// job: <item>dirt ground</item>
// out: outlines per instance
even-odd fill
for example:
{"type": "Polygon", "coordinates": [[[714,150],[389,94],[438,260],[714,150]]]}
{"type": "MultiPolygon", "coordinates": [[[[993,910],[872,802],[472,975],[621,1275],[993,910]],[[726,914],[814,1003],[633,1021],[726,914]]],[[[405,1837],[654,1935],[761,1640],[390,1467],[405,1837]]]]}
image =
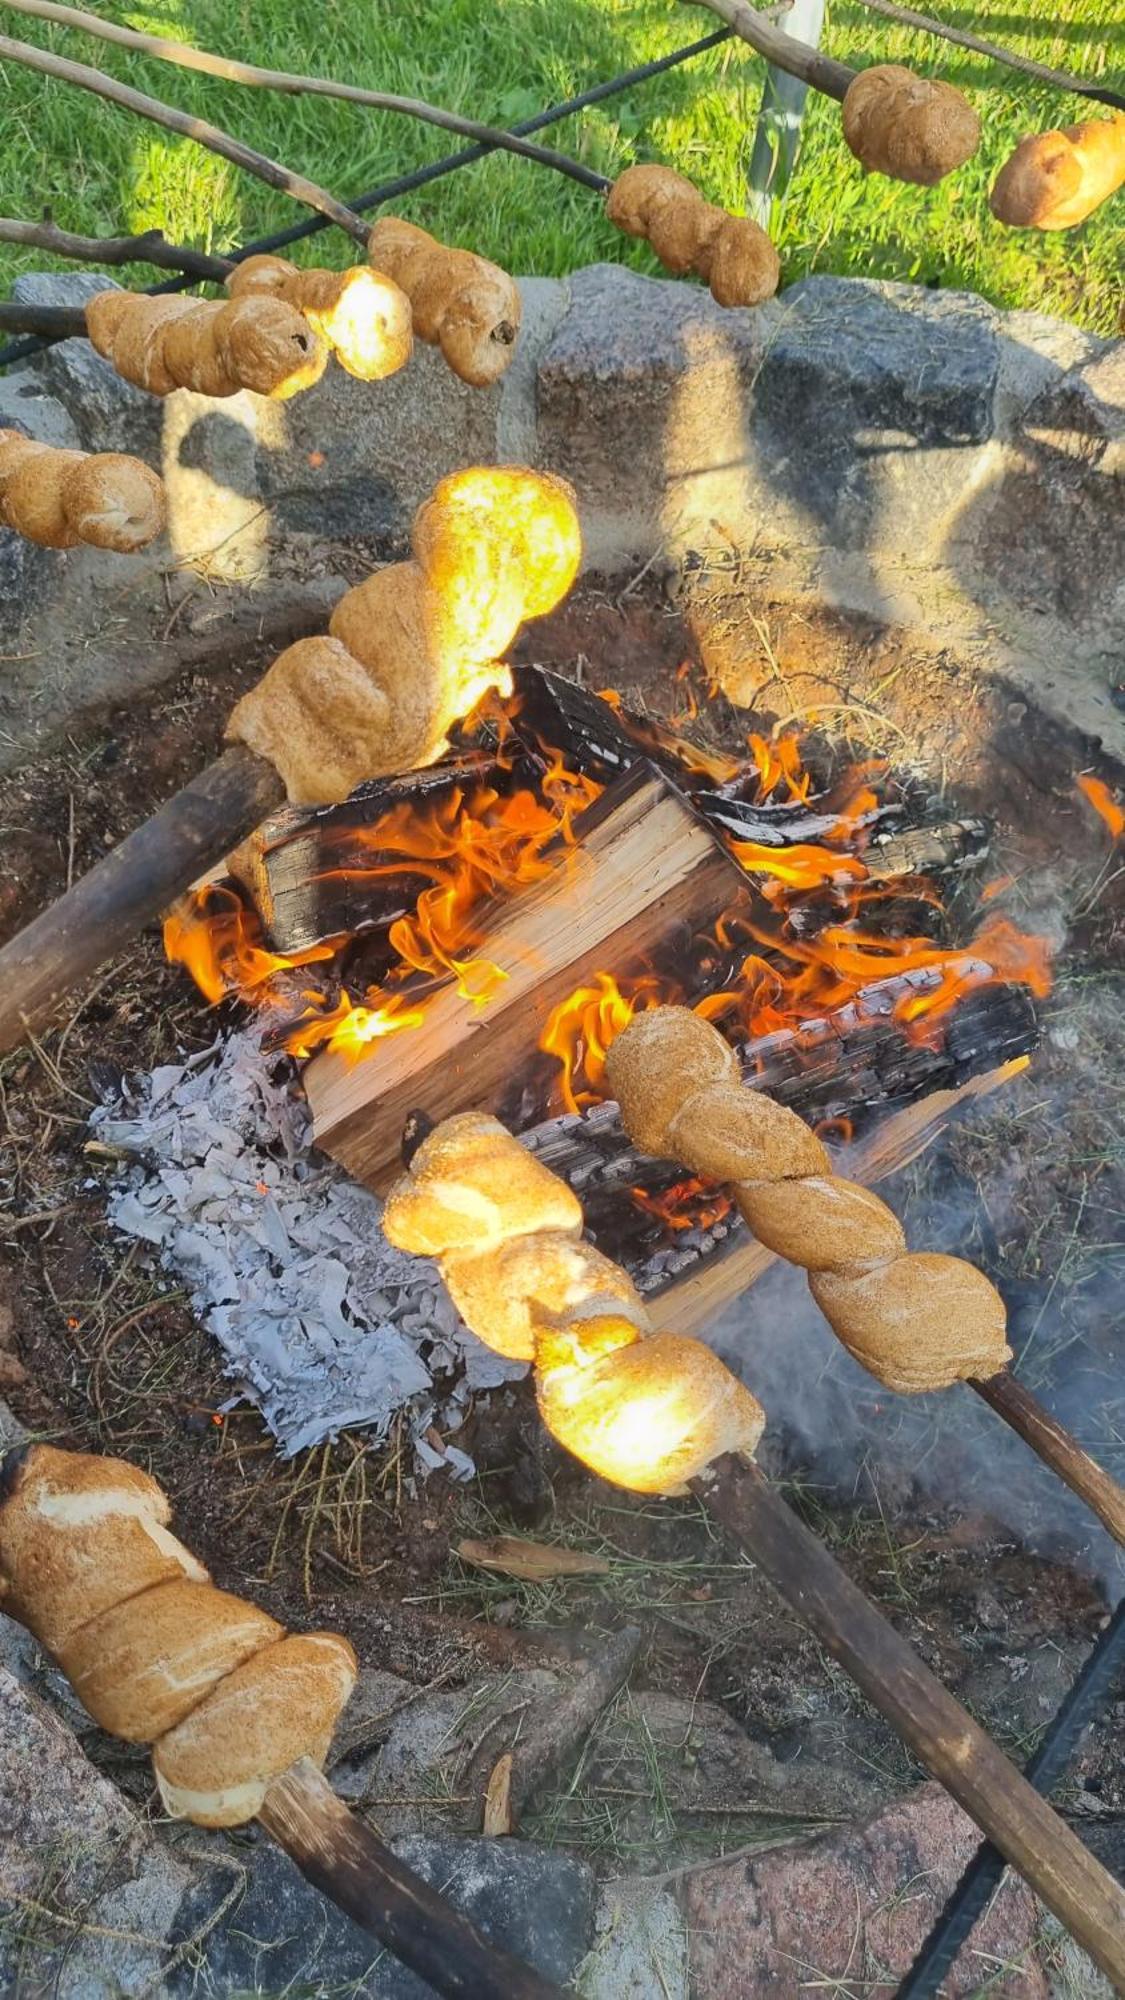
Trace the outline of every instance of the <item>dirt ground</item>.
{"type": "MultiPolygon", "coordinates": [[[[480,1664],[514,1665],[582,1654],[597,1630],[639,1620],[646,1645],[636,1685],[711,1698],[782,1753],[819,1710],[866,1716],[863,1706],[754,1573],[732,1561],[695,1505],[642,1502],[597,1484],[544,1442],[525,1385],[477,1407],[462,1438],[481,1468],[475,1488],[416,1482],[400,1438],[376,1453],[354,1436],[282,1464],[253,1412],[214,1413],[229,1392],[215,1346],[141,1253],[108,1230],[98,1161],[88,1153],[87,1113],[109,1079],[207,1044],[217,1022],[150,933],[71,1002],[59,1027],[0,1064],[0,1392],[32,1431],[68,1445],[126,1454],[151,1468],[173,1497],[177,1530],[228,1585],[247,1590],[278,1616],[346,1631],[365,1661],[423,1684],[469,1678],[480,1664]],[[607,1554],[607,1576],[528,1586],[468,1569],[452,1550],[463,1534],[525,1532],[607,1554]]],[[[1124,1257],[1122,866],[1072,789],[1082,746],[1032,738],[984,682],[950,722],[949,669],[934,663],[930,742],[920,710],[913,741],[889,697],[910,665],[909,650],[891,635],[764,606],[752,633],[742,629],[742,668],[758,642],[761,685],[782,715],[798,707],[794,679],[813,658],[834,726],[863,748],[878,744],[951,784],[958,739],[992,743],[992,786],[983,754],[965,757],[958,802],[999,816],[996,867],[1020,884],[1012,914],[1067,929],[1042,1051],[1028,1072],[888,1188],[920,1235],[934,1203],[954,1190],[974,1217],[963,1248],[1002,1274],[1020,1338],[1035,1342],[1034,1381],[1047,1392],[1085,1370],[1084,1438],[1125,1476],[1125,1406],[1112,1300],[1124,1257]],[[1005,728],[1024,746],[1001,761],[1005,728]]],[[[852,1498],[826,1492],[797,1440],[772,1442],[765,1459],[853,1574],[1017,1754],[1026,1756],[1062,1688],[1039,1677],[1046,1655],[1075,1664],[1104,1621],[1114,1578],[1061,1542],[1054,1556],[1026,1552],[977,1491],[940,1504],[901,1478],[855,1480],[852,1498]]],[[[250,653],[225,669],[188,675],[126,711],[113,711],[5,785],[0,933],[8,935],[142,819],[217,750],[224,715],[264,662],[250,653]]],[[[719,741],[738,742],[748,722],[721,697],[704,706],[721,622],[646,585],[621,600],[588,586],[527,652],[676,718],[719,741]]],[[[1125,1817],[1125,1731],[1088,1747],[1073,1793],[1084,1811],[1125,1817]]],[[[559,1826],[556,1837],[595,1847],[604,1812],[593,1827],[559,1826]]],[[[869,1754],[906,1762],[871,1717],[869,1754]]],[[[720,1845],[730,1830],[700,1817],[701,1837],[720,1845]]]]}

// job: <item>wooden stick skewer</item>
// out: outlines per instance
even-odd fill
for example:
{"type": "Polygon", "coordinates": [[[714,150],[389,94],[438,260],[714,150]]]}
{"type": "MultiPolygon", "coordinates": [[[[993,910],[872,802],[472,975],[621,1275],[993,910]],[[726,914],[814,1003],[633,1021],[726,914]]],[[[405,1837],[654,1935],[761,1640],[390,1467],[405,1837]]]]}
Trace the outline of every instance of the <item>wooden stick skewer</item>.
{"type": "Polygon", "coordinates": [[[0,1055],[7,1052],[50,1016],[66,993],[106,962],[283,801],[284,786],[273,766],[237,745],[205,769],[0,950],[0,1055]]]}
{"type": "Polygon", "coordinates": [[[786,33],[748,4],[748,0],[689,0],[689,4],[701,5],[717,15],[744,41],[772,65],[800,79],[811,87],[841,102],[858,73],[849,66],[826,56],[786,33]]]}
{"type": "Polygon", "coordinates": [[[120,25],[84,10],[46,0],[1,0],[9,9],[86,33],[177,66],[247,86],[264,88],[288,95],[314,95],[407,116],[475,140],[491,148],[508,151],[551,168],[596,191],[603,192],[610,186],[606,177],[563,154],[519,136],[421,100],[330,79],[274,70],[120,25]]]}
{"type": "Polygon", "coordinates": [[[475,1925],[403,1862],[336,1795],[319,1767],[304,1757],[271,1785],[257,1818],[317,1889],[388,1947],[398,1959],[450,2000],[562,2000],[560,1987],[485,1938],[475,1925]]]}
{"type": "Polygon", "coordinates": [[[76,85],[120,107],[202,145],[276,189],[327,217],[366,249],[370,227],[358,214],[316,183],[244,144],[218,127],[119,82],[96,69],[0,35],[0,61],[9,60],[29,67],[53,79],[76,85]]]}
{"type": "Polygon", "coordinates": [[[49,216],[38,222],[0,218],[0,241],[37,249],[62,258],[115,266],[138,263],[178,272],[201,281],[224,282],[235,267],[232,260],[168,243],[160,229],[153,229],[136,235],[94,239],[61,229],[49,216]]]}
{"type": "Polygon", "coordinates": [[[1125,1990],[1125,1891],[876,1609],[749,1460],[728,1453],[691,1482],[691,1489],[777,1589],[914,1753],[984,1831],[1121,1992],[1125,1990]]]}

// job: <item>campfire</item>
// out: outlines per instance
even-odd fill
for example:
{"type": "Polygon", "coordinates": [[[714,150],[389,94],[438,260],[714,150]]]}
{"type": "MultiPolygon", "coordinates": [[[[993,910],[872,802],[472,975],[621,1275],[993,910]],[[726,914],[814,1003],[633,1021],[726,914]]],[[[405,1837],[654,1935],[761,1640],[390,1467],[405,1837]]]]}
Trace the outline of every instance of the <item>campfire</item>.
{"type": "Polygon", "coordinates": [[[486,702],[445,760],[422,772],[366,785],[337,807],[282,810],[167,917],[164,944],[212,1003],[231,997],[257,1010],[267,1047],[299,1059],[318,1144],[379,1193],[398,1171],[403,1123],[416,1110],[434,1119],[467,1107],[490,1109],[582,1191],[590,1230],[647,1290],[727,1242],[738,1223],[722,1188],[635,1153],[621,1129],[605,1078],[606,1050],[636,1012],[669,1002],[690,1006],[736,1044],[746,1077],[801,1114],[830,1143],[861,1142],[932,1092],[954,1090],[1025,1060],[1035,1041],[1035,1001],[1050,989],[1046,943],[1021,932],[979,888],[990,835],[984,821],[939,817],[922,784],[878,758],[853,761],[823,737],[751,732],[741,759],[698,748],[624,706],[533,668],[518,671],[513,696],[486,702]]]}

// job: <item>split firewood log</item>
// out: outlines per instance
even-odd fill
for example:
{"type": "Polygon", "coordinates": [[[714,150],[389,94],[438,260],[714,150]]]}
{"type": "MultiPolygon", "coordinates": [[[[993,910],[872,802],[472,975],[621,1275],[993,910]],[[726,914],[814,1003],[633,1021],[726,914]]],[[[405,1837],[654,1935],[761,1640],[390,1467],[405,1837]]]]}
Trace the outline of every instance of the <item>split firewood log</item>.
{"type": "Polygon", "coordinates": [[[270,297],[284,301],[302,314],[318,339],[324,341],[346,371],[362,380],[381,380],[400,370],[409,360],[413,345],[410,302],[394,281],[368,266],[356,266],[345,270],[301,269],[281,257],[256,254],[237,265],[225,284],[231,298],[270,297]]]}
{"type": "Polygon", "coordinates": [[[693,272],[708,284],[713,297],[723,307],[753,306],[774,295],[780,280],[780,262],[769,236],[751,218],[735,216],[706,201],[690,180],[668,167],[654,164],[630,167],[617,177],[606,198],[606,216],[627,235],[648,241],[663,266],[675,275],[693,272]]]}
{"type": "Polygon", "coordinates": [[[316,383],[327,365],[328,347],[298,310],[279,298],[250,295],[219,302],[164,295],[149,296],[110,288],[91,299],[84,310],[90,342],[124,379],[161,397],[182,386],[215,398],[230,397],[243,388],[283,401],[316,383]]]}
{"type": "Polygon", "coordinates": [[[468,715],[490,688],[511,692],[510,672],[498,659],[526,618],[542,615],[564,596],[580,567],[581,541],[573,494],[564,481],[520,467],[469,468],[442,480],[414,519],[413,560],[388,566],[345,594],[332,614],[328,635],[299,641],[276,659],[260,683],[237,703],[226,732],[275,766],[294,805],[339,803],[363,780],[427,765],[444,752],[452,724],[468,715]]]}
{"type": "Polygon", "coordinates": [[[165,493],[159,476],[138,458],[118,453],[91,453],[48,446],[12,430],[0,430],[0,520],[25,538],[46,547],[65,549],[82,542],[119,553],[135,553],[160,534],[165,522],[165,493]]]}
{"type": "Polygon", "coordinates": [[[1010,1360],[1004,1303],[990,1281],[970,1263],[949,1255],[908,1251],[900,1223],[884,1202],[859,1184],[834,1175],[826,1148],[796,1114],[742,1083],[739,1061],[715,1026],[683,1007],[661,1007],[638,1014],[610,1046],[606,1074],[631,1139],[648,1153],[672,1159],[694,1172],[733,1185],[735,1204],[763,1245],[807,1271],[813,1296],[845,1347],[884,1385],[903,1394],[938,1389],[967,1378],[991,1378],[1010,1360]]]}
{"type": "Polygon", "coordinates": [[[980,117],[960,90],[940,80],[921,77],[903,66],[888,63],[863,70],[852,81],[842,102],[842,122],[845,141],[852,152],[866,168],[915,185],[933,186],[976,153],[981,133],[980,117]]]}
{"type": "Polygon", "coordinates": [[[385,216],[375,223],[367,243],[371,263],[403,289],[410,301],[415,335],[429,344],[439,346],[453,373],[472,386],[485,386],[500,378],[512,360],[522,312],[519,290],[509,274],[478,254],[445,246],[421,228],[398,217],[385,216]]]}
{"type": "Polygon", "coordinates": [[[1067,229],[1080,224],[1125,183],[1125,114],[1106,120],[1095,120],[1024,137],[1001,169],[992,189],[989,205],[993,215],[1006,226],[1051,231],[1067,229]]]}
{"type": "Polygon", "coordinates": [[[388,1194],[382,1223],[389,1240],[400,1248],[436,1258],[451,1295],[472,1331],[496,1352],[534,1360],[538,1406],[547,1428],[573,1455],[605,1479],[638,1492],[676,1493],[724,1452],[754,1452],[766,1417],[756,1399],[703,1343],[672,1333],[650,1333],[643,1303],[624,1271],[582,1240],[583,1212],[576,1196],[492,1116],[469,1111],[446,1119],[419,1146],[406,1173],[388,1194]]]}

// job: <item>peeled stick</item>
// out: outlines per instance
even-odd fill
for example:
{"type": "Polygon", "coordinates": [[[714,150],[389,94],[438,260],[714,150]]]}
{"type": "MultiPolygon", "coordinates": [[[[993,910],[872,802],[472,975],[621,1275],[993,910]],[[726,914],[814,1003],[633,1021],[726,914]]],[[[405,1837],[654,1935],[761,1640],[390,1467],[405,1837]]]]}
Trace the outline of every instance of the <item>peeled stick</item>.
{"type": "Polygon", "coordinates": [[[901,1225],[888,1206],[866,1188],[833,1174],[827,1150],[796,1114],[743,1083],[738,1058],[715,1027],[686,1008],[662,1007],[638,1014],[608,1048],[607,1077],[630,1137],[645,1153],[674,1160],[696,1174],[733,1185],[735,1203],[764,1246],[808,1271],[811,1293],[847,1350],[884,1385],[903,1394],[938,1389],[963,1379],[993,1376],[1009,1359],[1004,1301],[989,1280],[971,1264],[953,1256],[907,1250],[901,1225]]]}
{"type": "Polygon", "coordinates": [[[35,1444],[15,1460],[0,1501],[0,1608],[29,1628],[60,1665],[86,1709],[105,1730],[128,1741],[151,1744],[154,1772],[167,1813],[209,1827],[238,1825],[256,1816],[273,1781],[303,1756],[323,1765],[335,1723],[356,1681],[356,1658],[348,1642],[333,1633],[292,1635],[253,1604],[215,1588],[206,1571],[169,1531],[170,1503],[154,1479],[129,1463],[35,1444]]]}
{"type": "Polygon", "coordinates": [[[606,199],[606,216],[625,234],[648,241],[664,267],[677,276],[692,272],[706,281],[716,302],[726,307],[755,306],[776,293],[780,279],[780,262],[769,236],[751,218],[734,216],[706,201],[690,180],[669,168],[657,164],[629,167],[613,182],[606,199]]]}
{"type": "Polygon", "coordinates": [[[499,267],[475,253],[443,245],[423,229],[400,218],[386,216],[375,224],[367,241],[370,263],[401,287],[410,301],[415,335],[429,344],[439,346],[448,365],[459,378],[473,386],[486,386],[501,377],[512,359],[521,319],[521,298],[514,280],[499,267]]]}
{"type": "Polygon", "coordinates": [[[441,481],[414,519],[412,560],[388,566],[346,593],[332,613],[328,636],[301,640],[283,652],[232,713],[226,733],[276,766],[292,804],[339,803],[363,780],[429,765],[447,748],[448,731],[493,688],[510,693],[510,671],[498,661],[525,619],[548,612],[566,594],[581,564],[581,539],[573,493],[565,481],[520,467],[468,468],[441,481]]]}
{"type": "Polygon", "coordinates": [[[868,169],[913,184],[932,187],[976,153],[982,132],[977,112],[960,91],[943,81],[921,77],[901,65],[878,65],[859,72],[849,87],[842,104],[843,138],[856,158],[868,169]]]}
{"type": "Polygon", "coordinates": [[[1009,226],[1050,231],[1067,229],[1080,224],[1125,183],[1125,114],[1108,120],[1095,120],[1024,137],[1001,170],[991,192],[989,206],[996,219],[1009,226]]]}
{"type": "Polygon", "coordinates": [[[582,1238],[583,1216],[577,1197],[493,1117],[472,1111],[443,1120],[416,1150],[407,1173],[391,1189],[384,1208],[383,1230],[396,1247],[436,1258],[451,1297],[472,1331],[490,1348],[510,1358],[534,1360],[538,1409],[548,1429],[563,1446],[601,1477],[635,1492],[682,1493],[690,1480],[727,1451],[753,1454],[764,1427],[764,1410],[703,1343],[669,1333],[651,1333],[643,1301],[624,1271],[582,1238]]]}
{"type": "Polygon", "coordinates": [[[226,398],[245,388],[276,400],[286,400],[317,382],[327,366],[328,347],[298,310],[277,297],[250,295],[221,302],[164,295],[148,296],[111,288],[92,297],[84,311],[91,345],[128,381],[161,397],[183,387],[214,398],[226,398]]]}
{"type": "Polygon", "coordinates": [[[82,542],[119,553],[135,553],[160,534],[165,522],[165,497],[161,479],[138,458],[118,453],[93,454],[47,446],[11,430],[0,430],[0,520],[27,539],[48,548],[65,549],[82,542]]]}
{"type": "Polygon", "coordinates": [[[238,264],[226,283],[231,298],[262,297],[278,298],[301,313],[317,338],[325,342],[345,371],[362,380],[381,380],[400,370],[409,360],[413,345],[410,303],[394,281],[365,265],[344,270],[301,269],[282,258],[264,254],[251,257],[238,264]]]}

